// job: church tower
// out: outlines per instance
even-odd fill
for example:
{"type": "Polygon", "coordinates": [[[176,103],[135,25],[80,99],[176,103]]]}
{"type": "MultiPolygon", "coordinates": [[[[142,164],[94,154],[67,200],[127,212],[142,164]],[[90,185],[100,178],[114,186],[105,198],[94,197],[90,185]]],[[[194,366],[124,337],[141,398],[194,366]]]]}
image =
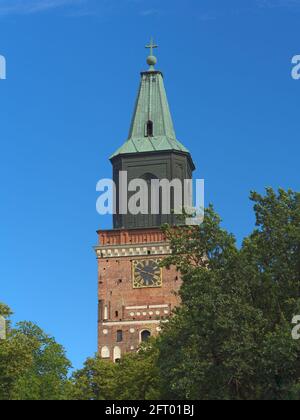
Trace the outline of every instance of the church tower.
{"type": "MultiPolygon", "coordinates": [[[[99,245],[95,247],[98,263],[98,295],[99,299],[98,342],[99,355],[104,359],[117,360],[125,353],[136,351],[140,343],[159,333],[161,322],[168,319],[171,312],[179,303],[176,293],[181,285],[180,276],[173,267],[169,270],[159,268],[160,261],[170,253],[170,248],[161,230],[161,225],[167,223],[171,225],[179,224],[174,212],[164,213],[160,206],[155,214],[151,214],[151,196],[149,196],[149,214],[131,214],[122,210],[123,205],[119,200],[121,189],[126,189],[132,180],[142,179],[150,186],[152,180],[180,180],[183,184],[185,179],[192,179],[192,174],[195,168],[190,153],[176,137],[164,84],[163,74],[155,69],[157,61],[152,50],[158,47],[151,42],[147,47],[151,50],[147,62],[150,69],[141,73],[141,81],[128,138],[126,142],[110,157],[113,168],[113,177],[116,187],[116,213],[113,220],[113,230],[98,231],[99,245]],[[120,172],[126,173],[126,185],[120,181],[120,172]]],[[[171,191],[170,204],[174,208],[174,198],[171,191]]],[[[131,197],[129,192],[127,199],[131,197]]]]}

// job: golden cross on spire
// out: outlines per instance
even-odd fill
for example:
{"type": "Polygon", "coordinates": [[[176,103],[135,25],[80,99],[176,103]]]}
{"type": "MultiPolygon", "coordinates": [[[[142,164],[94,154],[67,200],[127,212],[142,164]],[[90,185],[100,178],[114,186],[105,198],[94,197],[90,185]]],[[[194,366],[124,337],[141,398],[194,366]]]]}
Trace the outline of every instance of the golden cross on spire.
{"type": "Polygon", "coordinates": [[[153,49],[158,48],[158,47],[159,46],[154,43],[153,36],[150,41],[150,43],[148,46],[147,44],[145,48],[150,49],[150,56],[153,56],[153,49]]]}

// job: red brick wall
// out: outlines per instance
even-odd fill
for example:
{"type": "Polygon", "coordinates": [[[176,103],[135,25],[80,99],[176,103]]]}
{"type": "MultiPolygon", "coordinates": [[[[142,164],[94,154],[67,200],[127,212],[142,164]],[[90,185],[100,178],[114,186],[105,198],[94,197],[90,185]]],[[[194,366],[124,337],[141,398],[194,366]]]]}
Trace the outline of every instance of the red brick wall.
{"type": "Polygon", "coordinates": [[[138,244],[157,243],[165,242],[165,236],[161,230],[162,229],[134,229],[130,230],[114,230],[98,231],[99,243],[104,246],[108,245],[138,244]]]}
{"type": "MultiPolygon", "coordinates": [[[[169,270],[163,268],[163,285],[159,288],[152,288],[134,289],[132,285],[132,261],[140,259],[161,259],[166,256],[151,255],[147,256],[139,256],[110,258],[106,259],[98,258],[98,272],[99,290],[98,295],[99,301],[98,348],[100,355],[102,346],[107,346],[110,351],[110,358],[113,358],[113,350],[115,346],[119,346],[123,354],[137,349],[140,342],[140,333],[144,330],[150,330],[152,335],[158,334],[159,323],[151,323],[153,322],[167,319],[170,313],[179,303],[179,298],[175,294],[179,290],[181,283],[179,275],[174,267],[169,270]],[[123,339],[122,343],[117,343],[117,330],[123,330],[123,339]],[[144,306],[147,308],[130,310],[127,306],[144,306]],[[108,319],[104,320],[104,309],[107,305],[108,319]],[[151,305],[165,305],[165,308],[150,308],[151,305]],[[134,332],[129,331],[134,328],[134,332]],[[106,330],[107,334],[102,333],[106,330]]],[[[111,231],[99,232],[100,245],[114,245],[155,243],[159,246],[166,239],[160,230],[151,229],[123,231],[111,231]]]]}

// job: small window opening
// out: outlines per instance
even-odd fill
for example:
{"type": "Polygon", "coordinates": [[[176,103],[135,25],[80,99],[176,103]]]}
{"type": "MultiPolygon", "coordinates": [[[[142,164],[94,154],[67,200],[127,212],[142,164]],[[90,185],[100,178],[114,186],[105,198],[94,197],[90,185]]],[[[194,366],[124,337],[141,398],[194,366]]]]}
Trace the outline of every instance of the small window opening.
{"type": "Polygon", "coordinates": [[[117,333],[117,342],[122,342],[123,340],[123,332],[122,330],[118,330],[117,333]]]}
{"type": "Polygon", "coordinates": [[[115,311],[115,316],[117,319],[119,315],[118,311],[115,311]]]}
{"type": "Polygon", "coordinates": [[[151,336],[151,332],[147,330],[146,330],[142,332],[141,335],[141,341],[144,342],[149,340],[151,336]]]}
{"type": "Polygon", "coordinates": [[[146,124],[145,136],[148,137],[153,137],[154,135],[154,131],[153,127],[154,129],[153,123],[150,119],[146,124]]]}

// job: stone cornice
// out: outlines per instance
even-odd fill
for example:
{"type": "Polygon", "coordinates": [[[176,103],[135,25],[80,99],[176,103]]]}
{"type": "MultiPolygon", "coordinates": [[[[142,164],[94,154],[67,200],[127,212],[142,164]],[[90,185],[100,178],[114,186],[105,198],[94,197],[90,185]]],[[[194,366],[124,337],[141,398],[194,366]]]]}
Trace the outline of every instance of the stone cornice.
{"type": "Polygon", "coordinates": [[[157,256],[170,255],[171,251],[170,244],[166,242],[157,244],[158,243],[141,244],[121,245],[117,245],[95,246],[94,248],[98,259],[103,259],[123,257],[152,256],[157,256]]]}

